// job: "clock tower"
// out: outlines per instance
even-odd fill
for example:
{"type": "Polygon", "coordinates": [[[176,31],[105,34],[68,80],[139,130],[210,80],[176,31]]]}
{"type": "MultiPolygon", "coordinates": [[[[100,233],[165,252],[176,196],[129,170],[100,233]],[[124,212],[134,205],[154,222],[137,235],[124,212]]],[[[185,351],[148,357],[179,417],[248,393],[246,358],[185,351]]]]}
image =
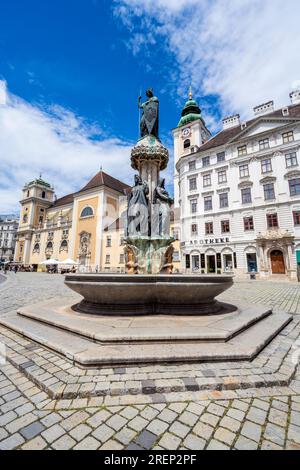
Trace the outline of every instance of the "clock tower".
{"type": "Polygon", "coordinates": [[[210,132],[206,127],[205,122],[201,115],[201,110],[197,102],[193,98],[191,87],[190,86],[189,94],[189,98],[182,111],[180,120],[177,127],[173,130],[174,148],[174,185],[175,207],[179,207],[180,196],[179,192],[179,176],[176,167],[178,160],[182,157],[186,157],[190,156],[192,160],[192,156],[211,136],[210,132]]]}

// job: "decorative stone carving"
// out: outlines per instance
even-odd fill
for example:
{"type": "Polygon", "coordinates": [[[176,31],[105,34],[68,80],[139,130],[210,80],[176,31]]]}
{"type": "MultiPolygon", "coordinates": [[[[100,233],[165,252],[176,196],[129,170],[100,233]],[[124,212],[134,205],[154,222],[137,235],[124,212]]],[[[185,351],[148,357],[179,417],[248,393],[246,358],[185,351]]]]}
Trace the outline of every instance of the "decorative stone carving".
{"type": "Polygon", "coordinates": [[[149,219],[148,200],[149,188],[147,182],[143,181],[141,177],[135,174],[135,184],[132,189],[129,195],[128,200],[128,215],[127,236],[132,237],[141,236],[146,238],[149,234],[149,219]]]}
{"type": "Polygon", "coordinates": [[[90,247],[91,241],[91,234],[85,231],[84,231],[80,233],[80,240],[79,244],[78,257],[81,258],[87,258],[91,256],[91,251],[90,247]]]}

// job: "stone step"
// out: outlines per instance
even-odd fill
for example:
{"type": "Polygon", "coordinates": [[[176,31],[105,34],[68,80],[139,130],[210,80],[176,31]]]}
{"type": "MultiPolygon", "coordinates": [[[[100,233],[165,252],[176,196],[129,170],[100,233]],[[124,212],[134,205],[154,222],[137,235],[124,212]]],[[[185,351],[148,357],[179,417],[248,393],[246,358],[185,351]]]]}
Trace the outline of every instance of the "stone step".
{"type": "Polygon", "coordinates": [[[101,343],[140,342],[138,343],[153,342],[197,341],[224,342],[232,338],[272,313],[268,307],[259,305],[239,304],[237,309],[231,313],[222,315],[184,316],[170,316],[166,315],[154,316],[117,317],[112,315],[104,316],[82,314],[74,312],[70,307],[62,307],[63,303],[60,299],[21,308],[18,312],[21,316],[59,328],[92,340],[101,343]]]}
{"type": "Polygon", "coordinates": [[[292,316],[285,313],[274,313],[263,319],[246,330],[225,343],[182,341],[174,343],[160,343],[155,348],[153,344],[120,343],[116,344],[98,344],[89,339],[85,339],[71,333],[19,315],[10,313],[0,318],[0,324],[16,332],[65,356],[76,364],[86,367],[91,367],[109,365],[139,364],[169,362],[218,361],[228,361],[251,360],[292,320],[292,316]]]}

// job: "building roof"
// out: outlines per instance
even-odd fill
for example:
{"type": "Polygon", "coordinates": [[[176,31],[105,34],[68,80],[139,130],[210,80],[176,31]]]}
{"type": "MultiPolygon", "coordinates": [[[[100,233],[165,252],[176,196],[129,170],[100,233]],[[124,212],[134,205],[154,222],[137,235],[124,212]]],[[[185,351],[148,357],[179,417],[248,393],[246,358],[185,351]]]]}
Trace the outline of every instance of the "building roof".
{"type": "Polygon", "coordinates": [[[105,186],[121,193],[125,194],[130,190],[130,186],[129,186],[117,179],[113,177],[102,171],[100,171],[79,191],[76,193],[72,193],[67,195],[60,198],[55,201],[52,207],[57,207],[66,205],[72,203],[74,199],[74,196],[84,191],[102,186],[105,186]]]}
{"type": "Polygon", "coordinates": [[[121,193],[124,193],[129,187],[128,185],[113,177],[109,175],[101,170],[101,171],[96,174],[79,192],[79,193],[90,189],[96,188],[100,186],[105,186],[121,193]]]}
{"type": "MultiPolygon", "coordinates": [[[[241,124],[224,130],[223,130],[210,139],[203,145],[199,149],[199,151],[209,150],[209,149],[224,145],[231,141],[235,137],[239,135],[242,131],[241,124]]],[[[283,118],[287,119],[292,118],[300,118],[300,104],[288,106],[289,114],[283,116],[282,112],[282,108],[276,110],[269,113],[258,116],[246,122],[246,127],[244,130],[255,122],[261,119],[279,118],[283,118]]]]}
{"type": "Polygon", "coordinates": [[[67,205],[72,203],[74,199],[74,193],[67,195],[56,200],[53,206],[56,207],[67,205]]]}
{"type": "Polygon", "coordinates": [[[51,188],[51,185],[45,181],[40,177],[28,183],[28,186],[35,184],[40,184],[38,185],[45,186],[47,188],[51,188]]]}
{"type": "Polygon", "coordinates": [[[201,110],[198,104],[193,98],[193,96],[191,88],[190,87],[189,98],[187,102],[186,102],[181,114],[181,118],[179,122],[177,127],[181,127],[191,122],[196,120],[201,119],[205,125],[203,118],[201,116],[201,110]]]}

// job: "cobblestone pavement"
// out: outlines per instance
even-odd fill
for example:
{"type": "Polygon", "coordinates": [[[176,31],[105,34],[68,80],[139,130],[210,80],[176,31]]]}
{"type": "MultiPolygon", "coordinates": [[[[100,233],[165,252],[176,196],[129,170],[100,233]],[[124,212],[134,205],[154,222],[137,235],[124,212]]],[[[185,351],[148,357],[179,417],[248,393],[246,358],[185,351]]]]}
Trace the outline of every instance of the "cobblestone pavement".
{"type": "MultiPolygon", "coordinates": [[[[293,322],[253,362],[180,365],[169,365],[93,370],[82,370],[60,357],[4,328],[0,328],[0,341],[6,344],[9,362],[0,366],[0,449],[105,449],[109,450],[128,449],[192,449],[300,449],[300,375],[292,364],[293,343],[299,335],[300,308],[299,304],[300,290],[297,284],[250,281],[239,281],[222,299],[227,300],[237,299],[272,305],[275,309],[286,310],[295,314],[293,322]],[[225,377],[228,381],[220,386],[218,379],[225,377]],[[44,384],[44,390],[37,386],[38,382],[44,384]],[[273,376],[273,387],[267,386],[273,376]]],[[[72,297],[72,293],[63,286],[63,277],[41,274],[20,273],[9,275],[8,281],[0,286],[0,314],[15,310],[20,306],[62,295],[72,297]]]]}

